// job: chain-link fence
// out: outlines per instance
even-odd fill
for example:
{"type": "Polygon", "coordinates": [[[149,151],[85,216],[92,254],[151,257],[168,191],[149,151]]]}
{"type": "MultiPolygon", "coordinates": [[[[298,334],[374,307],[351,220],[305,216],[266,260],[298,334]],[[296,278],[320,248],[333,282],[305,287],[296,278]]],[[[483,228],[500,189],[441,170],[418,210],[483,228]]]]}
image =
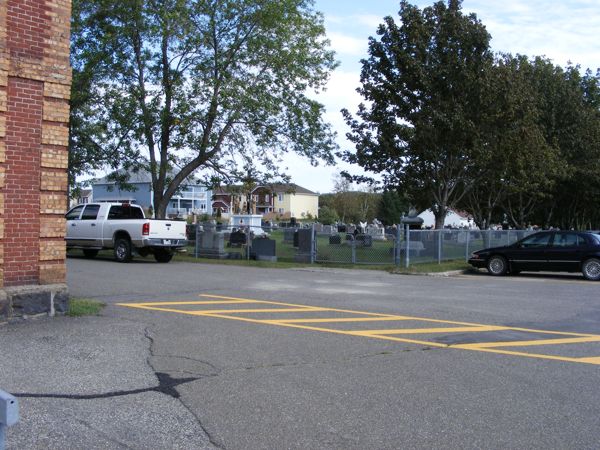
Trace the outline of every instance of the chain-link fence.
{"type": "Polygon", "coordinates": [[[450,260],[467,260],[472,252],[484,248],[508,245],[532,233],[524,230],[456,230],[452,229],[434,230],[412,230],[397,228],[369,228],[366,234],[356,229],[347,230],[324,226],[285,227],[232,226],[204,224],[200,226],[188,226],[188,237],[194,246],[190,249],[197,258],[236,259],[250,259],[287,262],[374,265],[393,265],[407,267],[412,264],[440,262],[450,260]]]}

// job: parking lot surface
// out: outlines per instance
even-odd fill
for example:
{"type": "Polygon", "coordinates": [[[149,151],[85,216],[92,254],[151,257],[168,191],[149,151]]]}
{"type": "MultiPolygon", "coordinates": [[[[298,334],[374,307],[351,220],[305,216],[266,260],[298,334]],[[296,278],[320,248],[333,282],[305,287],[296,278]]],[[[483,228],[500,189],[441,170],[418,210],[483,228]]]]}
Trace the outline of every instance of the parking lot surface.
{"type": "MultiPolygon", "coordinates": [[[[527,276],[496,278],[480,274],[449,277],[402,276],[367,270],[309,269],[284,270],[182,263],[163,265],[144,260],[125,265],[106,260],[69,259],[69,285],[72,296],[99,299],[108,305],[100,317],[79,319],[58,318],[43,325],[61,331],[64,368],[39,358],[37,371],[51,368],[57,380],[64,376],[74,382],[49,384],[27,380],[25,369],[12,371],[23,379],[13,385],[27,411],[24,422],[10,431],[13,443],[36,446],[21,436],[36,426],[42,431],[52,426],[49,417],[76,407],[79,419],[91,425],[86,432],[112,439],[107,447],[126,448],[483,448],[596,448],[600,438],[600,285],[574,276],[527,276]],[[110,415],[93,422],[112,399],[128,406],[127,413],[114,413],[119,436],[112,436],[110,415]],[[161,401],[167,402],[162,424],[155,414],[161,401]],[[146,440],[142,430],[151,426],[160,437],[146,440]],[[78,350],[76,361],[63,353],[75,344],[78,350]],[[68,332],[77,343],[63,339],[68,332]],[[96,377],[102,382],[85,384],[96,377]]],[[[71,425],[64,442],[86,442],[79,428],[71,425]]],[[[0,338],[11,335],[11,326],[0,328],[0,338]]],[[[50,360],[59,349],[50,346],[45,356],[50,360]]],[[[54,440],[48,438],[46,447],[63,449],[54,440]]]]}

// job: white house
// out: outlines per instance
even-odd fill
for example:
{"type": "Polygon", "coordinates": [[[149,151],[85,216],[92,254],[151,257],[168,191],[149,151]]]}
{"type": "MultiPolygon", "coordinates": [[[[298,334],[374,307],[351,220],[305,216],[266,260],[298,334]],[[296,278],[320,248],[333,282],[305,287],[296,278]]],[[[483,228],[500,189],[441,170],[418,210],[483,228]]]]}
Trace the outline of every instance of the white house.
{"type": "MultiPolygon", "coordinates": [[[[449,209],[444,222],[444,227],[461,228],[473,228],[475,225],[472,218],[466,213],[457,211],[455,210],[449,209]]],[[[435,217],[433,212],[429,209],[422,212],[417,216],[423,219],[423,227],[428,228],[433,228],[435,225],[435,217]]]]}

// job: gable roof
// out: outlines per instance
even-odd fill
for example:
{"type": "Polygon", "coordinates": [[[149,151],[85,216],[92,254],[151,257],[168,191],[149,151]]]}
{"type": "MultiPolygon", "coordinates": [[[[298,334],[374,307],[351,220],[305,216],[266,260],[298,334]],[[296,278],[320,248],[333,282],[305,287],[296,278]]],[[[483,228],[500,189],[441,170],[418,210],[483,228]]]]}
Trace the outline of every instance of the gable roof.
{"type": "MultiPolygon", "coordinates": [[[[141,183],[141,184],[145,183],[152,184],[152,178],[150,172],[144,169],[140,169],[136,171],[128,171],[129,177],[126,183],[132,184],[141,183]]],[[[95,181],[92,185],[103,185],[101,184],[113,185],[117,183],[109,178],[111,174],[117,173],[121,176],[128,172],[124,169],[118,169],[95,181]]],[[[193,176],[189,176],[183,184],[196,184],[196,180],[193,176]]]]}
{"type": "MultiPolygon", "coordinates": [[[[272,184],[258,185],[251,191],[253,192],[260,188],[270,190],[273,194],[288,193],[310,195],[320,195],[294,183],[274,183],[272,184]]],[[[214,195],[226,195],[243,193],[243,185],[230,185],[228,186],[220,186],[213,189],[214,195]]]]}

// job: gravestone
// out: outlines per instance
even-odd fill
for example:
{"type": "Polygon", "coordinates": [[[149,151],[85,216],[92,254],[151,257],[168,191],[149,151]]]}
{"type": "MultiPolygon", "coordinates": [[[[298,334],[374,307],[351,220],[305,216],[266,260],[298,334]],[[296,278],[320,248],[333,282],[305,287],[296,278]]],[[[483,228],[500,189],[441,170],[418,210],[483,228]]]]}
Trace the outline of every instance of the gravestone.
{"type": "Polygon", "coordinates": [[[246,235],[243,231],[237,230],[230,232],[228,246],[231,247],[239,247],[247,243],[247,237],[246,235]]]}
{"type": "Polygon", "coordinates": [[[372,247],[373,237],[367,234],[359,234],[355,236],[355,240],[356,244],[357,245],[365,247],[372,247]]]}
{"type": "Polygon", "coordinates": [[[335,235],[331,235],[329,238],[329,244],[332,245],[337,245],[341,244],[341,239],[340,235],[336,234],[335,235]]]}
{"type": "Polygon", "coordinates": [[[309,263],[312,262],[312,250],[313,252],[312,243],[312,229],[301,229],[297,231],[298,242],[297,251],[295,255],[294,260],[297,262],[309,263]]]}
{"type": "Polygon", "coordinates": [[[264,238],[254,238],[252,241],[252,249],[251,247],[250,257],[262,261],[268,261],[275,262],[277,261],[276,250],[276,241],[272,239],[264,238]]]}
{"type": "Polygon", "coordinates": [[[231,216],[230,219],[229,224],[231,228],[245,229],[249,229],[254,235],[259,236],[266,234],[262,228],[262,215],[247,215],[237,214],[231,216]]]}
{"type": "Polygon", "coordinates": [[[386,240],[385,235],[385,229],[383,228],[378,227],[370,225],[371,226],[368,226],[366,230],[366,234],[372,238],[373,240],[380,241],[384,241],[386,240]]]}
{"type": "Polygon", "coordinates": [[[283,242],[289,244],[293,244],[294,240],[294,234],[296,230],[291,228],[284,228],[284,233],[283,242]]]}
{"type": "Polygon", "coordinates": [[[216,230],[216,225],[214,222],[204,223],[203,231],[198,231],[196,241],[196,257],[202,257],[214,259],[223,259],[227,258],[227,253],[225,252],[224,233],[216,230]]]}

